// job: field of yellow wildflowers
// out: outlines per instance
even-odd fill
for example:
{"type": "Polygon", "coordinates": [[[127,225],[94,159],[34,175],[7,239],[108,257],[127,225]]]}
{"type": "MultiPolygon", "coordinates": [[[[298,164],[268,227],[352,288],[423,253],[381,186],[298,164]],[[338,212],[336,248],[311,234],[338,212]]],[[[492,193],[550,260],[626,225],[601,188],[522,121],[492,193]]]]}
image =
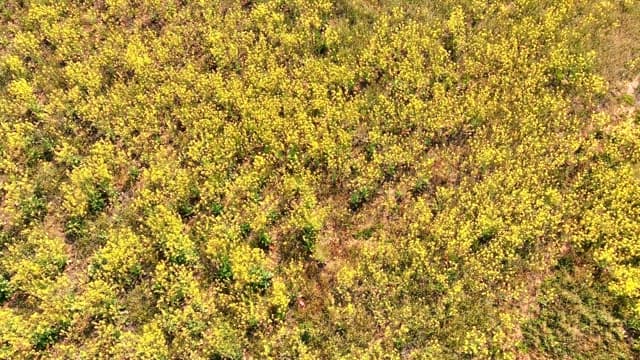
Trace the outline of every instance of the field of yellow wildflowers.
{"type": "Polygon", "coordinates": [[[0,359],[631,359],[640,357],[640,4],[637,0],[444,0],[440,1],[360,0],[98,0],[0,0],[0,359]]]}

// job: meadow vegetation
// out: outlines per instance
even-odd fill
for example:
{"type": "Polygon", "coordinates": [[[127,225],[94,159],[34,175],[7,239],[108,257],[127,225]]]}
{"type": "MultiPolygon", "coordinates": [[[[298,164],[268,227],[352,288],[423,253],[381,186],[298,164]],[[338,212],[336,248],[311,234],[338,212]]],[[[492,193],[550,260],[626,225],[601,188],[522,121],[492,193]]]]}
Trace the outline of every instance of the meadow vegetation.
{"type": "Polygon", "coordinates": [[[633,0],[444,0],[440,1],[360,0],[100,0],[0,0],[0,359],[628,359],[640,357],[640,38],[640,2],[633,0]]]}

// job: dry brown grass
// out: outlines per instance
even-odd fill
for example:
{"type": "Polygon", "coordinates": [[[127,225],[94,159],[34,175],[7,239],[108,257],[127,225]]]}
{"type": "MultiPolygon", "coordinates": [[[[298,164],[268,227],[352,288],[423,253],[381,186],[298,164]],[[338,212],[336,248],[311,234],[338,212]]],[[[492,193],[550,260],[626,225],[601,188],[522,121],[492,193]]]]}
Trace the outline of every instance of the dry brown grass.
{"type": "Polygon", "coordinates": [[[640,4],[636,1],[632,1],[632,5],[625,7],[621,5],[622,9],[618,17],[618,26],[613,28],[606,34],[602,38],[598,47],[599,71],[613,86],[618,87],[623,83],[630,81],[635,77],[640,70],[638,64],[634,66],[631,62],[636,61],[640,55],[640,4]]]}

